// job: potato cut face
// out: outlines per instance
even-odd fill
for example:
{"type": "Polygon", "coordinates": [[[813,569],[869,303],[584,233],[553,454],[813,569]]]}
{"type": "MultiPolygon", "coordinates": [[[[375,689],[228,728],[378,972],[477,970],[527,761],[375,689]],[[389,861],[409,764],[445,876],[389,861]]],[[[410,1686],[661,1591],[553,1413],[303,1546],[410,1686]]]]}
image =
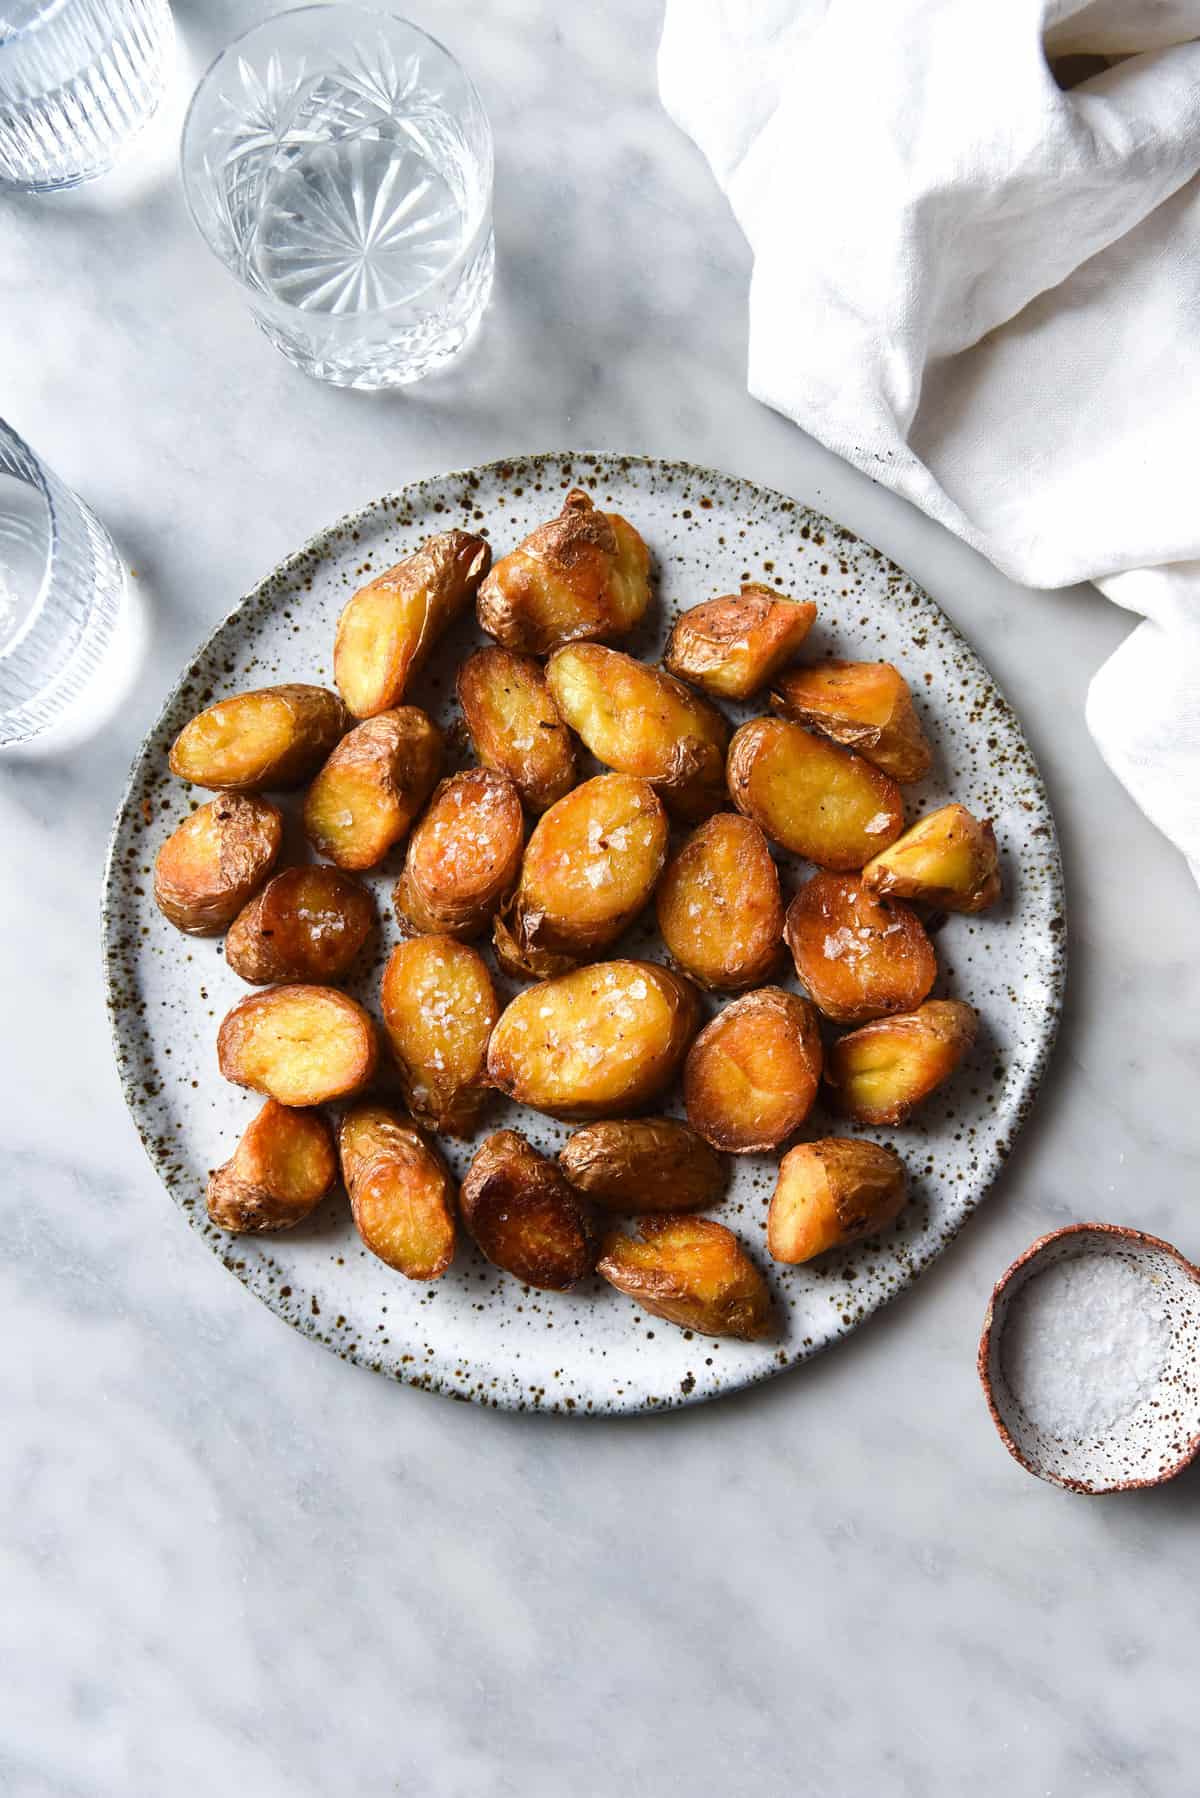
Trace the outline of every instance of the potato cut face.
{"type": "Polygon", "coordinates": [[[308,866],[289,869],[274,877],[238,916],[231,927],[225,945],[225,960],[235,973],[254,984],[282,982],[334,983],[345,975],[362,948],[377,919],[372,895],[357,881],[335,867],[308,866]]]}
{"type": "Polygon", "coordinates": [[[765,1280],[735,1235],[724,1226],[702,1217],[655,1217],[638,1219],[639,1239],[615,1231],[606,1238],[597,1272],[651,1314],[701,1334],[752,1340],[765,1336],[771,1328],[771,1300],[765,1280]]]}
{"type": "Polygon", "coordinates": [[[221,1073],[229,1080],[294,1107],[307,1107],[354,1094],[368,1083],[375,1070],[378,1046],[370,1016],[349,996],[326,986],[302,984],[277,986],[247,996],[228,1013],[218,1032],[218,1060],[221,1073]]]}
{"type": "Polygon", "coordinates": [[[783,1157],[768,1216],[768,1250],[776,1260],[790,1264],[804,1263],[832,1249],[845,1246],[888,1227],[899,1214],[906,1200],[906,1176],[903,1162],[893,1149],[858,1139],[830,1138],[797,1145],[783,1157]]]}
{"type": "Polygon", "coordinates": [[[496,646],[480,650],[463,662],[457,678],[457,695],[475,752],[482,765],[507,775],[517,787],[527,808],[541,813],[572,789],[577,779],[577,761],[571,734],[558,714],[537,659],[496,646]]]}
{"type": "Polygon", "coordinates": [[[399,1069],[407,1103],[414,1116],[437,1131],[452,1135],[469,1135],[486,1097],[487,1047],[500,1010],[487,964],[473,948],[445,935],[415,937],[394,948],[382,976],[381,999],[384,1023],[399,1069]]]}
{"type": "Polygon", "coordinates": [[[404,868],[394,893],[394,904],[402,929],[467,937],[481,933],[516,881],[524,837],[524,819],[518,790],[506,776],[486,769],[469,769],[442,782],[408,842],[404,868]]]}
{"type": "Polygon", "coordinates": [[[507,650],[545,656],[562,643],[583,639],[609,639],[626,634],[645,612],[649,598],[649,552],[637,531],[621,515],[599,512],[586,493],[576,488],[568,494],[561,515],[536,529],[497,564],[480,588],[477,607],[480,626],[507,650]]]}
{"type": "Polygon", "coordinates": [[[672,631],[663,661],[668,671],[718,697],[743,701],[767,684],[775,673],[790,660],[809,633],[818,608],[811,602],[794,602],[759,583],[745,583],[739,595],[722,596],[700,604],[681,614],[672,631]]]}
{"type": "Polygon", "coordinates": [[[444,748],[442,734],[419,707],[401,707],[368,719],[347,733],[318,773],[305,799],[304,832],[317,852],[342,868],[360,870],[375,866],[405,835],[428,799],[441,770],[444,748]]]}
{"type": "Polygon", "coordinates": [[[217,935],[226,928],[271,872],[281,849],[283,824],[279,809],[259,796],[222,793],[190,814],[162,844],[155,861],[154,896],[159,909],[180,931],[199,936],[217,935]]]}
{"type": "Polygon", "coordinates": [[[270,1098],[246,1130],[231,1159],[212,1174],[207,1188],[208,1217],[217,1227],[235,1234],[271,1232],[291,1227],[309,1214],[326,1194],[336,1178],[337,1166],[331,1130],[319,1113],[288,1109],[270,1098]]]}
{"type": "Polygon", "coordinates": [[[365,719],[399,706],[408,685],[440,635],[473,596],[491,561],[487,540],[456,529],[430,537],[417,552],[369,582],[352,597],[340,616],[334,647],[334,680],[350,712],[365,719]]]}
{"type": "Polygon", "coordinates": [[[750,992],[724,1008],[697,1037],[687,1057],[684,1073],[685,1106],[691,1126],[714,1147],[732,1153],[766,1152],[775,1148],[805,1121],[816,1095],[822,1067],[822,1048],[814,1009],[805,999],[774,986],[750,992]]]}
{"type": "Polygon", "coordinates": [[[843,1114],[867,1125],[896,1125],[905,1122],[916,1107],[953,1073],[973,1044],[978,1021],[972,1006],[960,1001],[928,1001],[913,1012],[872,1022],[836,1040],[829,1053],[826,1074],[836,1108],[843,1114]]]}
{"type": "Polygon", "coordinates": [[[784,915],[778,874],[763,833],[755,823],[739,814],[721,811],[697,828],[668,867],[659,885],[656,900],[659,929],[672,957],[686,973],[706,988],[733,992],[762,983],[776,967],[781,956],[784,915]]]}
{"type": "Polygon", "coordinates": [[[818,873],[803,884],[793,899],[787,913],[786,934],[798,977],[823,1015],[837,1022],[856,1023],[915,1008],[927,996],[936,976],[936,957],[931,943],[916,915],[904,903],[876,901],[856,876],[818,873]]]}
{"type": "Polygon", "coordinates": [[[336,695],[321,687],[292,683],[241,694],[216,702],[190,721],[175,740],[169,756],[171,772],[195,785],[235,792],[300,785],[321,764],[350,725],[346,710],[336,695]]]}
{"type": "Polygon", "coordinates": [[[918,781],[929,771],[933,756],[916,714],[908,684],[891,663],[830,660],[787,672],[780,677],[771,703],[785,716],[811,727],[853,749],[901,783],[918,781]]]}
{"type": "Polygon", "coordinates": [[[453,1261],[457,1238],[453,1183],[441,1158],[424,1137],[397,1113],[384,1106],[359,1105],[345,1115],[339,1133],[339,1149],[354,1222],[363,1243],[372,1254],[410,1280],[431,1281],[440,1278],[453,1261]]]}
{"type": "Polygon", "coordinates": [[[476,1154],[462,1186],[462,1217],[482,1255],[529,1286],[550,1290],[567,1290],[592,1271],[597,1250],[587,1216],[556,1163],[536,1152],[519,1132],[501,1131],[488,1138],[476,1154]]]}
{"type": "Polygon", "coordinates": [[[635,1214],[672,1213],[693,1210],[715,1204],[724,1196],[728,1178],[726,1163],[687,1125],[669,1117],[596,1122],[574,1132],[560,1152],[559,1162],[570,1184],[608,1212],[635,1214]]]}
{"type": "Polygon", "coordinates": [[[728,789],[739,810],[754,820],[773,842],[832,871],[856,870],[898,835],[903,827],[902,801],[897,783],[870,763],[787,720],[763,718],[747,722],[734,735],[728,758],[728,789]]]}
{"type": "Polygon", "coordinates": [[[865,865],[862,876],[864,887],[881,898],[892,896],[920,901],[944,911],[976,913],[995,903],[1002,893],[996,842],[991,821],[979,821],[962,805],[952,803],[918,820],[886,850],[865,865]]]}

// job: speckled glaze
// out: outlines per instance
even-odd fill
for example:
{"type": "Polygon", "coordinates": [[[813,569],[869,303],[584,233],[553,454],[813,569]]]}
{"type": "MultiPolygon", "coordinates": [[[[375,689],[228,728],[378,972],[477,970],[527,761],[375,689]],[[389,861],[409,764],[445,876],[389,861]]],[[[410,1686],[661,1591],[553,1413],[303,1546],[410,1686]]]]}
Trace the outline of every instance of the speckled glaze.
{"type": "MultiPolygon", "coordinates": [[[[919,1276],[983,1197],[1008,1153],[1046,1066],[1060,1011],[1066,961],[1062,883],[1055,829],[1040,776],[1013,712],[982,665],[936,605],[876,549],[782,494],[689,464],[607,454],[543,454],[418,482],[347,517],[294,554],[234,609],[193,658],[138,755],[114,828],[105,883],[104,946],[116,1052],[127,1101],[151,1159],[176,1203],[226,1266],[279,1315],[338,1354],[416,1386],[497,1407],[535,1408],[578,1415],[659,1410],[700,1401],[768,1377],[837,1342],[919,1276]],[[819,617],[803,653],[896,661],[908,678],[936,754],[930,777],[904,792],[909,817],[954,798],[995,823],[1006,890],[1002,904],[980,918],[951,917],[936,938],[941,969],[935,995],[967,998],[981,1013],[980,1037],[969,1060],[906,1128],[862,1133],[894,1144],[909,1166],[913,1198],[893,1231],[800,1268],[777,1267],[765,1254],[765,1223],[777,1158],[734,1157],[730,1194],[716,1213],[739,1233],[768,1272],[777,1309],[777,1334],[754,1344],[701,1338],[644,1315],[597,1279],[568,1295],[533,1292],[496,1271],[464,1243],[449,1274],[432,1286],[411,1285],[370,1256],[354,1234],[344,1196],[332,1196],[299,1228],[270,1238],[229,1238],[208,1224],[203,1202],[207,1172],[227,1158],[259,1101],[217,1076],[214,1043],[221,1017],[248,990],[224,964],[220,944],[180,937],[152,904],[152,863],[159,844],[200,798],[167,773],[169,743],[192,714],[219,695],[285,680],[330,681],[335,620],[352,590],[414,549],[431,532],[459,526],[488,535],[498,556],[558,509],[573,484],[634,521],[652,548],[655,603],[627,649],[655,660],[679,610],[756,578],[819,605],[819,617]]],[[[451,725],[454,669],[483,640],[470,619],[448,637],[408,698],[451,725]]],[[[378,976],[395,937],[388,898],[403,856],[397,849],[371,877],[384,925],[349,989],[377,1013],[378,976]]],[[[487,1108],[478,1137],[511,1125],[554,1153],[570,1128],[498,1100],[487,1108]]],[[[636,924],[612,952],[666,959],[650,917],[636,924]]],[[[780,854],[786,901],[808,865],[780,854]]],[[[460,1175],[476,1144],[443,1144],[460,1175]]],[[[832,1121],[815,1110],[803,1135],[828,1134],[832,1121]]],[[[723,707],[734,725],[766,707],[723,707]]],[[[284,853],[307,854],[293,826],[284,853]]],[[[677,1091],[662,1109],[683,1115],[677,1091]]]]}
{"type": "Polygon", "coordinates": [[[978,1354],[978,1369],[988,1407],[1004,1445],[1021,1466],[1038,1477],[1080,1494],[1102,1494],[1158,1485],[1174,1477],[1200,1453],[1200,1270],[1168,1242],[1127,1227],[1085,1222],[1038,1238],[1010,1267],[996,1285],[984,1321],[978,1354]],[[1158,1287],[1171,1328],[1171,1347],[1156,1389],[1126,1418],[1099,1438],[1065,1440],[1051,1436],[1025,1416],[1008,1385],[1003,1362],[1004,1330],[1012,1303],[1027,1281],[1059,1262],[1094,1253],[1121,1257],[1158,1287]]]}

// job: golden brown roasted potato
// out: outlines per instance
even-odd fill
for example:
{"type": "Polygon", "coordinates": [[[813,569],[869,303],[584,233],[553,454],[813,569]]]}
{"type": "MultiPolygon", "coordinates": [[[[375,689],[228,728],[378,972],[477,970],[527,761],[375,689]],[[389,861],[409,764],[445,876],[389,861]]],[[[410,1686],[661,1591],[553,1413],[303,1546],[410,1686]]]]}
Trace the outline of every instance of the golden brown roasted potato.
{"type": "Polygon", "coordinates": [[[339,618],[334,647],[334,678],[348,709],[361,719],[399,707],[411,678],[416,674],[439,636],[469,601],[490,565],[491,551],[486,540],[457,529],[429,537],[418,551],[356,591],[339,618]]]}
{"type": "Polygon", "coordinates": [[[615,1231],[606,1238],[596,1271],[650,1314],[701,1334],[753,1340],[765,1335],[771,1327],[771,1300],[765,1280],[735,1235],[723,1225],[705,1218],[650,1216],[637,1220],[640,1240],[615,1231]]]}
{"type": "Polygon", "coordinates": [[[206,1208],[212,1224],[231,1233],[263,1233],[292,1227],[309,1214],[331,1187],[338,1171],[331,1130],[318,1113],[288,1108],[269,1098],[243,1135],[232,1157],[209,1177],[206,1208]]]}
{"type": "Polygon", "coordinates": [[[339,697],[322,687],[290,683],[239,694],[215,703],[190,720],[175,740],[168,759],[172,773],[197,786],[235,792],[290,788],[301,784],[320,766],[352,722],[339,697]]]}
{"type": "Polygon", "coordinates": [[[453,1260],[456,1244],[454,1193],[452,1180],[439,1154],[423,1135],[399,1114],[383,1106],[365,1104],[354,1107],[344,1116],[338,1136],[343,1177],[349,1194],[354,1223],[365,1246],[384,1263],[411,1280],[430,1281],[440,1278],[453,1260]]]}
{"type": "Polygon", "coordinates": [[[490,1083],[514,1099],[555,1117],[586,1119],[617,1115],[649,1103],[671,1082],[697,1026],[698,1002],[692,985],[655,963],[618,959],[580,969],[523,991],[505,1009],[492,1035],[487,1059],[490,1083]]]}
{"type": "Polygon", "coordinates": [[[224,930],[267,877],[280,852],[283,826],[281,813],[271,802],[254,795],[220,794],[189,815],[162,844],[155,861],[154,896],[159,909],[180,931],[199,936],[217,935],[224,930]]]}
{"type": "Polygon", "coordinates": [[[515,783],[527,808],[541,813],[571,790],[577,778],[576,754],[570,733],[559,715],[536,659],[499,647],[481,649],[464,662],[457,677],[457,695],[475,751],[481,764],[508,775],[515,783]]]}
{"type": "Polygon", "coordinates": [[[822,1067],[822,1050],[815,1012],[806,999],[777,987],[765,987],[742,996],[723,1009],[697,1037],[687,1057],[684,1072],[684,1098],[689,1123],[715,1148],[738,1154],[772,1150],[805,1121],[816,1095],[822,1067]]]}
{"type": "Polygon", "coordinates": [[[559,1153],[559,1162],[571,1185],[607,1211],[640,1214],[681,1212],[706,1207],[722,1199],[727,1185],[727,1169],[720,1157],[687,1125],[673,1118],[657,1117],[644,1119],[601,1121],[576,1130],[559,1153]]]}
{"type": "Polygon", "coordinates": [[[906,1176],[903,1162],[892,1149],[859,1139],[829,1138],[796,1146],[783,1157],[768,1215],[767,1240],[769,1253],[778,1261],[790,1264],[804,1263],[829,1250],[877,1233],[895,1220],[906,1200],[906,1176]]]}
{"type": "Polygon", "coordinates": [[[409,706],[378,714],[355,727],[341,740],[310,786],[304,805],[304,832],[318,853],[344,869],[364,870],[375,866],[406,834],[429,797],[442,767],[443,736],[423,710],[409,706]]]}
{"type": "Polygon", "coordinates": [[[494,923],[494,944],[500,964],[511,973],[544,978],[564,973],[616,940],[648,903],[665,861],[670,831],[665,812],[651,786],[634,776],[612,773],[589,780],[552,806],[536,824],[524,853],[519,881],[511,902],[494,923]]]}
{"type": "Polygon", "coordinates": [[[829,1050],[825,1076],[838,1111],[865,1125],[895,1125],[904,1123],[917,1105],[950,1076],[973,1044],[978,1016],[965,1001],[927,1001],[913,1012],[874,1021],[838,1039],[829,1050]]]}
{"type": "Polygon", "coordinates": [[[813,602],[793,602],[763,584],[744,582],[740,595],[727,595],[707,601],[684,612],[673,627],[664,656],[664,665],[673,674],[719,697],[743,701],[766,684],[792,657],[810,631],[817,609],[813,602]]]}
{"type": "Polygon", "coordinates": [[[446,934],[464,939],[480,934],[511,891],[517,877],[524,836],[524,820],[519,793],[506,775],[473,767],[442,781],[407,844],[404,868],[394,890],[393,903],[400,926],[408,932],[446,934]]]}
{"type": "Polygon", "coordinates": [[[697,821],[718,809],[725,799],[724,756],[729,730],[719,711],[676,679],[629,656],[593,643],[568,646],[554,653],[547,666],[547,682],[559,712],[598,760],[617,771],[649,780],[674,814],[686,821],[697,821]]]}
{"type": "Polygon", "coordinates": [[[476,950],[444,934],[415,937],[394,947],[382,977],[381,1000],[385,1028],[399,1067],[407,1104],[416,1117],[440,1132],[454,1136],[470,1134],[485,1098],[487,1045],[500,1012],[488,967],[476,950]]]}
{"type": "Polygon", "coordinates": [[[278,1100],[283,1105],[303,1108],[354,1094],[367,1085],[376,1067],[377,1043],[374,1025],[362,1007],[344,993],[326,986],[301,984],[276,986],[250,994],[231,1009],[220,1026],[217,1043],[219,1069],[226,1079],[278,1100]]]}
{"type": "Polygon", "coordinates": [[[778,845],[837,872],[857,869],[898,835],[903,827],[902,799],[897,784],[871,763],[784,719],[758,718],[741,726],[730,744],[727,767],[729,791],[738,809],[753,819],[778,845]]]}
{"type": "Polygon", "coordinates": [[[626,634],[643,615],[649,602],[649,552],[638,533],[620,514],[599,512],[585,492],[576,488],[568,493],[561,515],[538,528],[498,562],[479,590],[477,609],[480,626],[507,649],[544,656],[561,644],[578,639],[611,639],[626,634]]]}
{"type": "Polygon", "coordinates": [[[823,1015],[836,1022],[857,1023],[914,1008],[928,995],[936,976],[936,959],[932,945],[915,913],[906,904],[880,902],[865,891],[858,877],[821,872],[800,886],[787,911],[786,934],[798,977],[823,1015]]]}
{"type": "Polygon", "coordinates": [[[907,683],[893,664],[830,660],[783,673],[771,701],[774,707],[788,718],[811,727],[853,749],[901,783],[919,781],[929,770],[933,758],[915,711],[907,683]]]}
{"type": "Polygon", "coordinates": [[[369,891],[349,875],[324,865],[291,868],[274,877],[234,920],[225,943],[225,961],[241,978],[258,985],[285,982],[334,983],[346,973],[364,944],[376,920],[375,904],[369,891]]]}
{"type": "Polygon", "coordinates": [[[922,818],[862,869],[863,887],[880,898],[894,897],[921,901],[944,911],[974,913],[984,910],[999,898],[1001,890],[996,841],[990,820],[979,821],[962,805],[949,804],[922,818]]]}
{"type": "Polygon", "coordinates": [[[597,1248],[587,1215],[556,1163],[538,1153],[519,1132],[507,1130],[491,1135],[475,1154],[460,1191],[463,1220],[481,1253],[493,1264],[530,1286],[551,1290],[568,1290],[593,1270],[597,1248]]]}
{"type": "Polygon", "coordinates": [[[761,983],[773,971],[781,956],[784,915],[778,875],[763,833],[749,818],[723,811],[696,828],[668,867],[656,893],[659,930],[672,957],[700,986],[733,992],[761,983]]]}

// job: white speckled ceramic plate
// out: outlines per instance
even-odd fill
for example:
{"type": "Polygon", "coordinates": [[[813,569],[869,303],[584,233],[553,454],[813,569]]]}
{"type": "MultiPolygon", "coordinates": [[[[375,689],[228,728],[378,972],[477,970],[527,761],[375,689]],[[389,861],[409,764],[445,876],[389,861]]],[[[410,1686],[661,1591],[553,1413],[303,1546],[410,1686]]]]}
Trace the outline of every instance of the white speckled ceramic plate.
{"type": "MultiPolygon", "coordinates": [[[[144,1143],[170,1194],[217,1257],[278,1314],[337,1353],[411,1384],[488,1404],[587,1414],[664,1409],[705,1399],[770,1376],[834,1344],[920,1274],[987,1192],[1033,1097],[1056,1031],[1065,971],[1063,897],[1055,830],[1040,776],[1015,716],[983,666],[934,603],[874,548],[780,494],[691,465],[611,455],[546,454],[418,482],[363,509],[311,540],[234,609],[192,659],[140,751],[115,825],[106,877],[104,939],[116,1051],[127,1100],[144,1143]],[[952,917],[936,937],[941,971],[935,993],[969,999],[984,1020],[975,1053],[908,1128],[869,1134],[894,1142],[909,1166],[914,1194],[898,1226],[883,1236],[797,1269],[767,1263],[764,1234],[774,1159],[734,1157],[732,1187],[719,1212],[767,1267],[779,1314],[777,1336],[752,1344],[696,1337],[646,1315],[596,1279],[570,1295],[533,1292],[488,1265],[466,1244],[449,1273],[433,1286],[408,1284],[361,1248],[342,1195],[331,1196],[301,1227],[279,1236],[230,1238],[208,1225],[203,1198],[208,1171],[226,1159],[261,1101],[217,1076],[214,1037],[223,1014],[248,990],[223,962],[220,942],[182,938],[157,911],[151,898],[153,854],[198,797],[167,773],[167,748],[188,717],[219,694],[290,679],[329,683],[335,619],[351,591],[438,530],[459,526],[487,534],[499,555],[555,511],[572,484],[628,515],[652,546],[656,602],[631,651],[655,658],[678,610],[758,577],[820,608],[805,654],[894,660],[907,675],[936,751],[933,774],[905,792],[909,816],[953,797],[996,823],[1006,899],[982,918],[952,917]]],[[[453,719],[453,670],[480,639],[471,620],[448,640],[411,697],[444,724],[453,719]]],[[[379,970],[396,935],[388,899],[402,856],[397,851],[372,878],[384,923],[352,991],[376,1010],[379,970]]],[[[487,1110],[480,1136],[512,1123],[553,1152],[569,1128],[499,1101],[487,1110]]],[[[635,926],[613,953],[663,954],[649,922],[635,926]]],[[[786,897],[808,869],[793,858],[780,857],[786,897]]],[[[473,1145],[446,1143],[452,1165],[465,1169],[473,1145]]],[[[818,1111],[804,1134],[829,1132],[818,1111]]],[[[761,708],[725,708],[736,723],[761,708]]],[[[295,832],[286,849],[304,855],[295,832]]],[[[677,1093],[664,1108],[682,1114],[677,1093]]]]}

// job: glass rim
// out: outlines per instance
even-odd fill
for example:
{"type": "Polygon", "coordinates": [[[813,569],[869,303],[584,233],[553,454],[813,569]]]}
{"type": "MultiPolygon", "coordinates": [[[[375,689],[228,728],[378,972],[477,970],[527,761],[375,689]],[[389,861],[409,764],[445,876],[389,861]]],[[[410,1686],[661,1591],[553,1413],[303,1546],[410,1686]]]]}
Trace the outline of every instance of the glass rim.
{"type": "MultiPolygon", "coordinates": [[[[61,524],[53,490],[55,479],[34,450],[4,418],[0,416],[0,439],[6,440],[28,463],[33,472],[33,479],[25,482],[39,492],[46,507],[48,524],[46,551],[36,598],[27,615],[13,637],[4,644],[2,654],[5,659],[14,653],[31,633],[44,610],[51,590],[61,535],[61,524]]],[[[5,475],[10,471],[0,469],[5,475]]]]}

